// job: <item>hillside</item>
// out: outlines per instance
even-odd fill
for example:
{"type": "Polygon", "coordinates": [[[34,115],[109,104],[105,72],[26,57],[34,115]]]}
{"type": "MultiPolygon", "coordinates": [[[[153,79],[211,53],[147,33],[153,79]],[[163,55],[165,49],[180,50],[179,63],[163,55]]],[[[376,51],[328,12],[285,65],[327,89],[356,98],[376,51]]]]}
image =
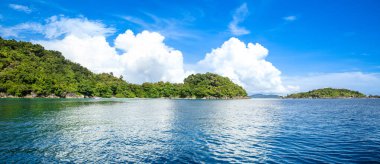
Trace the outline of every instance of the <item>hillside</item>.
{"type": "Polygon", "coordinates": [[[284,98],[363,98],[367,96],[357,91],[354,91],[346,89],[325,88],[324,88],[322,89],[318,89],[306,92],[297,93],[288,95],[284,98]]]}
{"type": "Polygon", "coordinates": [[[148,83],[144,83],[141,85],[127,83],[122,77],[114,77],[112,73],[95,74],[78,64],[65,59],[60,52],[56,51],[46,50],[41,46],[28,42],[0,39],[0,97],[119,97],[134,98],[132,97],[149,98],[167,97],[190,98],[231,98],[246,97],[247,93],[243,88],[233,83],[230,79],[211,73],[191,75],[185,79],[184,83],[176,84],[166,82],[148,83]]]}
{"type": "Polygon", "coordinates": [[[184,79],[184,89],[190,91],[190,95],[193,97],[202,98],[202,97],[211,98],[230,98],[235,97],[239,98],[246,97],[247,95],[246,91],[240,86],[233,83],[229,78],[220,76],[216,74],[211,73],[208,73],[204,74],[195,74],[191,75],[184,79]]]}

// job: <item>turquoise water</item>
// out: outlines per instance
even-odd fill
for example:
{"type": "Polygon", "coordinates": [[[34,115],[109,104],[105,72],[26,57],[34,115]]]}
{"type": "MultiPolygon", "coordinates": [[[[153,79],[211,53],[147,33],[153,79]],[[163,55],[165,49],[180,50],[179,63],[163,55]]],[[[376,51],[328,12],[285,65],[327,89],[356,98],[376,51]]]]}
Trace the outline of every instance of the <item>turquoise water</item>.
{"type": "Polygon", "coordinates": [[[72,162],[76,163],[87,162],[120,162],[157,163],[167,162],[198,163],[230,162],[299,163],[366,163],[380,162],[380,99],[337,99],[315,100],[248,99],[244,100],[180,100],[158,99],[103,99],[99,100],[87,99],[0,99],[0,163],[9,162],[31,163],[72,162]]]}

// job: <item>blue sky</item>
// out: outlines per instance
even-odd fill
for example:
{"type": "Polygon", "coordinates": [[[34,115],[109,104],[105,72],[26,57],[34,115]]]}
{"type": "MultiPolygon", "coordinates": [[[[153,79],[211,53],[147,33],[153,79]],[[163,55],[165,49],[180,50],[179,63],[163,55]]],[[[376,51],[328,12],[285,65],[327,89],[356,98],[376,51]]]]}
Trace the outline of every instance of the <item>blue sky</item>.
{"type": "MultiPolygon", "coordinates": [[[[145,30],[158,33],[165,37],[164,44],[182,52],[184,65],[192,67],[197,63],[205,58],[205,54],[219,47],[232,36],[245,43],[258,43],[265,47],[269,52],[265,60],[274,65],[281,73],[282,80],[314,76],[325,76],[338,73],[344,74],[349,73],[368,75],[378,78],[380,71],[380,11],[380,1],[374,0],[336,0],[332,1],[274,0],[231,1],[206,0],[182,1],[93,1],[87,0],[75,1],[59,0],[52,2],[40,0],[16,1],[2,0],[0,7],[0,24],[3,31],[23,23],[43,23],[52,16],[63,16],[67,18],[85,18],[89,20],[99,22],[107,27],[111,28],[115,31],[106,35],[106,39],[112,47],[117,36],[129,29],[137,34],[145,30]]],[[[2,37],[29,41],[46,39],[43,35],[35,32],[26,32],[16,36],[4,36],[4,31],[2,37]]],[[[359,87],[355,86],[354,89],[364,90],[368,93],[378,93],[379,91],[371,92],[364,84],[359,87]]],[[[287,82],[292,85],[298,85],[295,81],[287,82]]],[[[380,82],[376,80],[367,83],[380,82]]]]}

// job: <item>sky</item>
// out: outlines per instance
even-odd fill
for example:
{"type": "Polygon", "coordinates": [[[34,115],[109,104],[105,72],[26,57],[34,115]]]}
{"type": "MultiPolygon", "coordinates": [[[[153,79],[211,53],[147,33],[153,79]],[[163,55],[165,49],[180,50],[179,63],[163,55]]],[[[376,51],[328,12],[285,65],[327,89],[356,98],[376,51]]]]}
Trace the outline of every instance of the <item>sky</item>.
{"type": "Polygon", "coordinates": [[[345,88],[356,90],[369,94],[380,94],[380,13],[380,1],[374,0],[312,0],[308,1],[298,0],[257,0],[245,1],[241,0],[231,1],[207,0],[179,1],[155,1],[151,0],[127,1],[98,1],[82,0],[78,1],[62,0],[51,1],[39,0],[0,0],[0,34],[1,38],[28,41],[43,45],[46,49],[58,50],[67,58],[84,66],[97,73],[112,72],[117,76],[122,75],[126,81],[134,83],[163,81],[182,82],[185,77],[193,73],[213,72],[227,77],[247,90],[249,94],[259,93],[284,95],[290,93],[326,87],[345,88]]]}

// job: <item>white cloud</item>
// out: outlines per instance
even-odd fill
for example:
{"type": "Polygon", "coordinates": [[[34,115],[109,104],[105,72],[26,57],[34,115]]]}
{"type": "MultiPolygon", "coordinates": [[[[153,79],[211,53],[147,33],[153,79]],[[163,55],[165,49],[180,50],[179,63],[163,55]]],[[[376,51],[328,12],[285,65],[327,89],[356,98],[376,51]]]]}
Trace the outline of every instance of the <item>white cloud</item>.
{"type": "Polygon", "coordinates": [[[206,71],[216,72],[217,73],[228,77],[245,88],[250,93],[271,93],[284,94],[295,88],[290,86],[286,87],[282,84],[281,76],[281,72],[269,62],[264,59],[268,54],[268,50],[259,44],[248,43],[247,45],[236,38],[230,38],[228,41],[224,42],[220,48],[214,49],[205,56],[207,57],[198,63],[200,67],[206,71]]]}
{"type": "Polygon", "coordinates": [[[109,28],[105,26],[105,25],[98,21],[90,21],[86,18],[85,17],[73,18],[67,18],[63,16],[53,16],[46,20],[46,25],[45,23],[43,34],[49,39],[58,37],[64,35],[74,35],[79,37],[92,36],[100,36],[98,35],[106,36],[106,35],[114,33],[115,30],[113,28],[109,28]]]}
{"type": "Polygon", "coordinates": [[[249,34],[250,32],[250,31],[243,27],[239,27],[239,23],[243,22],[248,14],[248,8],[246,3],[244,3],[238,8],[237,8],[233,15],[233,19],[229,24],[229,29],[232,34],[237,35],[242,35],[249,34]]]}
{"type": "Polygon", "coordinates": [[[185,75],[183,68],[183,58],[181,52],[165,45],[163,36],[158,33],[147,31],[134,35],[132,31],[128,30],[124,33],[117,36],[114,42],[116,46],[112,47],[106,40],[106,36],[114,31],[112,28],[108,28],[100,22],[90,21],[85,18],[66,18],[62,16],[58,17],[52,17],[47,20],[45,24],[39,24],[38,29],[32,31],[43,34],[47,40],[38,40],[33,42],[38,43],[49,49],[60,51],[67,58],[84,66],[97,73],[106,72],[112,72],[117,76],[122,75],[128,81],[134,83],[163,81],[176,82],[182,82],[185,75]],[[122,50],[122,54],[117,53],[116,48],[122,50]]]}
{"type": "Polygon", "coordinates": [[[1,36],[6,37],[20,37],[20,34],[23,34],[29,32],[35,32],[42,33],[44,30],[42,25],[38,23],[23,23],[10,27],[4,27],[0,25],[0,32],[1,36]]]}
{"type": "Polygon", "coordinates": [[[47,19],[46,19],[44,24],[32,22],[23,23],[10,27],[4,27],[0,26],[0,34],[5,37],[13,36],[14,37],[18,37],[22,34],[29,32],[34,33],[38,33],[44,35],[45,38],[52,39],[57,38],[62,36],[73,35],[80,37],[93,36],[98,36],[100,35],[105,36],[114,33],[115,30],[112,28],[105,27],[105,25],[98,21],[89,21],[86,17],[72,18],[67,18],[63,16],[53,16],[47,19]]]}
{"type": "Polygon", "coordinates": [[[294,21],[298,18],[297,17],[292,15],[290,16],[283,17],[284,20],[289,21],[294,21]]]}
{"type": "Polygon", "coordinates": [[[342,73],[326,73],[312,74],[305,76],[300,76],[286,77],[283,79],[285,84],[300,86],[300,91],[307,91],[315,89],[323,88],[327,87],[340,88],[345,88],[359,91],[368,94],[380,94],[380,73],[373,73],[351,72],[344,72],[342,73]]]}
{"type": "Polygon", "coordinates": [[[115,41],[115,47],[124,51],[125,52],[121,55],[123,66],[124,64],[125,69],[123,73],[128,81],[135,83],[140,83],[150,81],[159,81],[182,82],[185,76],[185,73],[183,67],[183,57],[181,52],[170,47],[164,44],[164,38],[161,34],[154,32],[144,31],[141,33],[134,35],[131,30],[127,30],[124,34],[120,34],[115,41]]]}
{"type": "Polygon", "coordinates": [[[122,75],[123,67],[120,62],[120,57],[116,52],[115,48],[111,47],[104,36],[88,36],[82,37],[74,35],[68,35],[61,39],[54,40],[34,41],[34,42],[42,45],[48,49],[60,51],[66,58],[74,62],[78,63],[94,72],[99,73],[107,72],[112,72],[116,75],[122,75]]]}
{"type": "Polygon", "coordinates": [[[9,4],[9,7],[15,10],[20,11],[27,13],[31,13],[33,11],[27,6],[16,4],[9,4]]]}

